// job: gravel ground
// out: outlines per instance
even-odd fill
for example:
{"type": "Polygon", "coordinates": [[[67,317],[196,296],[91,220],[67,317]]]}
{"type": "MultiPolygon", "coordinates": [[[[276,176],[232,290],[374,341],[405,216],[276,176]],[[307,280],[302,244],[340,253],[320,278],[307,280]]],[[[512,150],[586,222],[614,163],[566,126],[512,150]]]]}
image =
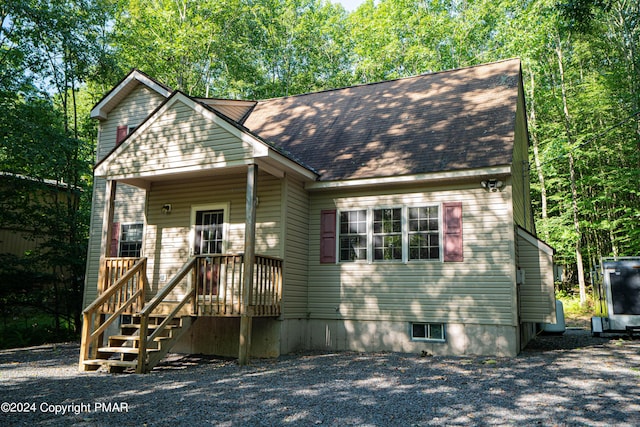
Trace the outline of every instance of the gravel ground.
{"type": "Polygon", "coordinates": [[[424,357],[414,354],[386,353],[320,353],[285,356],[275,360],[253,360],[249,367],[238,367],[235,361],[201,357],[173,355],[149,375],[77,372],[78,345],[74,343],[13,350],[0,351],[0,401],[2,405],[0,425],[61,426],[192,426],[209,425],[228,426],[315,425],[338,426],[522,425],[595,426],[640,426],[640,341],[614,337],[593,338],[588,331],[569,330],[562,336],[538,337],[516,358],[458,357],[424,357]]]}

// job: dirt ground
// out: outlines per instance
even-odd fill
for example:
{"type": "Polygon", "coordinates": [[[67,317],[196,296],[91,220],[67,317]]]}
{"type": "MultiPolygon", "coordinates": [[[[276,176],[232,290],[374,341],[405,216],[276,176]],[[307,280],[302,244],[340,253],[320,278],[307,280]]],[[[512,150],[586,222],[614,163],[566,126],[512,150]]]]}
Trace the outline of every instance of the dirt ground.
{"type": "Polygon", "coordinates": [[[590,330],[591,326],[591,317],[587,316],[565,316],[565,326],[568,328],[579,328],[583,329],[590,330]]]}

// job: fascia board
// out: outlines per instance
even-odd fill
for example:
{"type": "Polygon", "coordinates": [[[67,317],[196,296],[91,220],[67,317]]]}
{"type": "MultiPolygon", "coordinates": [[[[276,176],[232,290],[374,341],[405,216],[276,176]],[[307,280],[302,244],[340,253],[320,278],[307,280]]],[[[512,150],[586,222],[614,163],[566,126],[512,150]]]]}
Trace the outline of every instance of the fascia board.
{"type": "Polygon", "coordinates": [[[535,247],[549,255],[553,256],[555,252],[553,248],[546,243],[535,236],[534,236],[521,227],[517,227],[518,236],[522,238],[535,247]]]}
{"type": "Polygon", "coordinates": [[[472,169],[456,171],[447,171],[431,173],[398,176],[367,178],[347,180],[325,181],[318,181],[306,184],[305,188],[310,191],[317,190],[328,190],[340,188],[353,188],[383,185],[406,184],[429,183],[454,180],[459,179],[464,179],[490,177],[502,177],[512,175],[511,166],[498,166],[488,168],[472,169]]]}
{"type": "Polygon", "coordinates": [[[143,84],[166,98],[170,96],[171,91],[159,84],[152,79],[136,70],[134,70],[100,101],[93,108],[90,113],[90,117],[95,119],[104,120],[108,119],[108,114],[113,107],[109,108],[110,106],[122,91],[130,92],[135,85],[139,84],[143,84]]]}

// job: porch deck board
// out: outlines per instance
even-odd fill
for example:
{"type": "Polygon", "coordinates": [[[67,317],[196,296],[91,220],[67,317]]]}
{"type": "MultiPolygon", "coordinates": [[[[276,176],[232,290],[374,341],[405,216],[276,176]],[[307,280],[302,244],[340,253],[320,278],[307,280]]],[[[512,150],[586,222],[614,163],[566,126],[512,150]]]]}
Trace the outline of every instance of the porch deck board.
{"type": "MultiPolygon", "coordinates": [[[[231,318],[236,317],[238,318],[242,316],[238,305],[225,305],[221,304],[219,305],[198,305],[198,310],[194,315],[198,317],[224,317],[231,318]]],[[[280,307],[276,305],[249,305],[246,312],[253,317],[280,317],[280,307]]]]}

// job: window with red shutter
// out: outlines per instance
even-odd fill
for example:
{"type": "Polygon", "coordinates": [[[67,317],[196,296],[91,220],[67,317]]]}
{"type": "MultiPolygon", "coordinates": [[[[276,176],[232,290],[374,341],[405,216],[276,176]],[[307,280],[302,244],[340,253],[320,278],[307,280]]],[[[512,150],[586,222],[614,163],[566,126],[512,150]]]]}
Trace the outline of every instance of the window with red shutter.
{"type": "Polygon", "coordinates": [[[336,263],[336,210],[322,210],[321,213],[320,234],[321,232],[320,241],[320,263],[336,263]]]}
{"type": "Polygon", "coordinates": [[[464,260],[463,251],[463,239],[462,216],[462,202],[450,202],[448,203],[443,203],[443,237],[444,255],[443,260],[446,262],[461,262],[464,260]]]}
{"type": "Polygon", "coordinates": [[[120,144],[127,136],[129,132],[128,129],[129,129],[127,125],[122,125],[124,126],[118,126],[117,128],[116,141],[116,146],[120,144]]]}
{"type": "Polygon", "coordinates": [[[335,211],[322,211],[321,228],[321,262],[336,262],[337,257],[340,262],[358,261],[381,262],[404,262],[427,261],[464,262],[463,239],[462,202],[450,202],[438,205],[411,206],[342,210],[338,219],[335,211]],[[339,227],[335,226],[339,219],[339,227]]]}

